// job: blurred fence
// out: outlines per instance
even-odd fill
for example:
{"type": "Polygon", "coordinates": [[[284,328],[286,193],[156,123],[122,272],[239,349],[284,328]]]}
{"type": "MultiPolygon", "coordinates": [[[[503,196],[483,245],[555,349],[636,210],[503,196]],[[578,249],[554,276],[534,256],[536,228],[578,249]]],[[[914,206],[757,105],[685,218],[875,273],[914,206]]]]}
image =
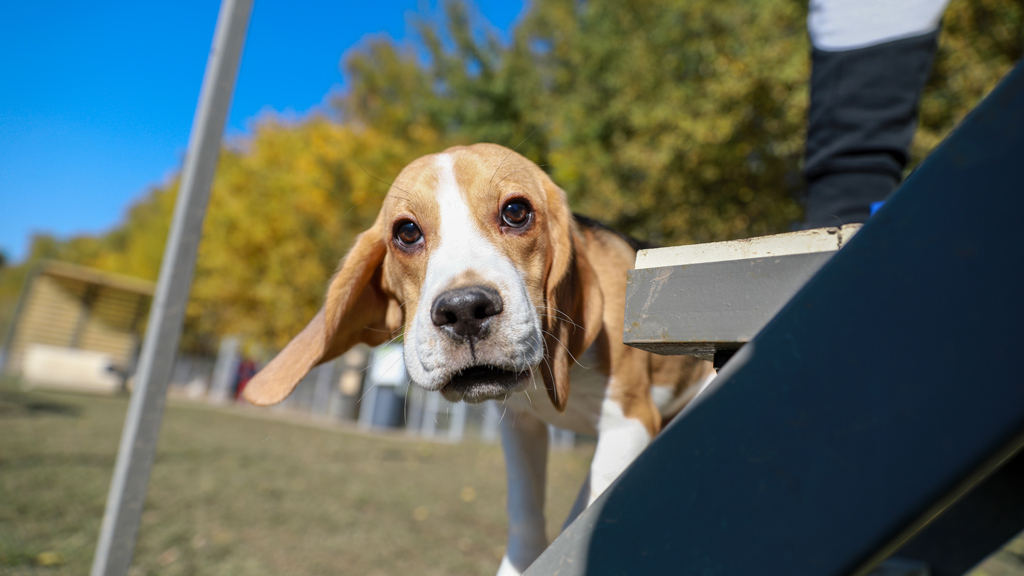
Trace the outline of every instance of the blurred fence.
{"type": "MultiPolygon", "coordinates": [[[[366,431],[389,431],[404,430],[408,435],[441,441],[456,442],[471,439],[495,443],[499,437],[499,425],[503,415],[496,401],[474,404],[448,402],[437,392],[431,392],[410,384],[406,375],[400,346],[372,349],[361,345],[338,358],[315,368],[302,379],[288,398],[268,410],[313,419],[323,422],[349,422],[366,431]]],[[[238,340],[226,337],[220,345],[218,357],[178,355],[170,384],[170,393],[178,397],[224,405],[234,403],[245,404],[240,398],[241,390],[254,367],[242,358],[238,340]]],[[[551,448],[564,449],[573,447],[577,440],[575,432],[551,427],[551,448]]]]}

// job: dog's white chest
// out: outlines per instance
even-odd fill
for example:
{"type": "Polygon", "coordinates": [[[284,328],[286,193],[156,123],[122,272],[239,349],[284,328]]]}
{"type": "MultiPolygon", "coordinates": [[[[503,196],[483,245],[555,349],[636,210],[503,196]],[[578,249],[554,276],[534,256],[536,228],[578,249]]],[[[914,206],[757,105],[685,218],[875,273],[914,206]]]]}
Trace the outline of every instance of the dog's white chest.
{"type": "Polygon", "coordinates": [[[506,402],[510,408],[527,412],[549,424],[581,434],[596,435],[608,384],[608,377],[596,369],[597,363],[596,347],[591,347],[570,370],[570,393],[565,412],[559,413],[551,403],[540,379],[536,378],[536,384],[510,397],[506,402]]]}

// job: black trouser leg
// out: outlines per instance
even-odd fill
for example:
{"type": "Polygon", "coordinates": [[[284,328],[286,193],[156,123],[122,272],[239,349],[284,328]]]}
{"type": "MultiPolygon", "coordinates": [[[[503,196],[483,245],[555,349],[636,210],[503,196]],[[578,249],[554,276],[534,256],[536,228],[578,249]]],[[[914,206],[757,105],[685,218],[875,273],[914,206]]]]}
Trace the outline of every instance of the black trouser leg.
{"type": "Polygon", "coordinates": [[[807,138],[805,174],[808,186],[805,226],[813,228],[865,221],[869,215],[871,203],[886,199],[899,183],[907,162],[908,150],[916,128],[920,93],[928,77],[937,45],[938,31],[928,34],[853,50],[832,52],[814,49],[812,55],[811,97],[807,138]]]}

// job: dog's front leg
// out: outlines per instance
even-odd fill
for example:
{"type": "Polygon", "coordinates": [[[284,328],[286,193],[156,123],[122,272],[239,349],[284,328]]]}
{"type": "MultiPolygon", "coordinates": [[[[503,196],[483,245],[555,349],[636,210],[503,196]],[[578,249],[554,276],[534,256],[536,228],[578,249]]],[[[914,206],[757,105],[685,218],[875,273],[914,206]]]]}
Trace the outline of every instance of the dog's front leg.
{"type": "Polygon", "coordinates": [[[509,526],[507,549],[498,571],[498,576],[520,576],[547,546],[544,511],[548,433],[546,424],[530,414],[509,409],[501,421],[502,444],[505,457],[508,486],[507,507],[509,526]]]}
{"type": "Polygon", "coordinates": [[[608,396],[602,404],[602,410],[598,425],[598,439],[588,478],[589,482],[588,506],[598,498],[622,472],[649,444],[660,422],[660,418],[649,401],[634,403],[629,415],[625,413],[620,403],[608,396]]]}

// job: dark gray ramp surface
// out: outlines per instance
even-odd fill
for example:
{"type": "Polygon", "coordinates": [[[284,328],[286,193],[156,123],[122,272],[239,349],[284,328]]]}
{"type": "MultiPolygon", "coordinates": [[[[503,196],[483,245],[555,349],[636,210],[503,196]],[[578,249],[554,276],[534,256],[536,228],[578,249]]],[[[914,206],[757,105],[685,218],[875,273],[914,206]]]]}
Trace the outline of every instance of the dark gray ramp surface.
{"type": "MultiPolygon", "coordinates": [[[[864,573],[918,531],[926,522],[1011,457],[1024,441],[1024,302],[1024,241],[1019,237],[1024,210],[1024,73],[1019,65],[909,179],[847,246],[838,252],[725,368],[711,390],[666,429],[608,491],[555,541],[526,574],[846,575],[864,573]]],[[[1024,528],[1020,510],[1007,510],[1010,527],[1024,528]]],[[[1005,530],[985,544],[992,551],[1005,530]]]]}

